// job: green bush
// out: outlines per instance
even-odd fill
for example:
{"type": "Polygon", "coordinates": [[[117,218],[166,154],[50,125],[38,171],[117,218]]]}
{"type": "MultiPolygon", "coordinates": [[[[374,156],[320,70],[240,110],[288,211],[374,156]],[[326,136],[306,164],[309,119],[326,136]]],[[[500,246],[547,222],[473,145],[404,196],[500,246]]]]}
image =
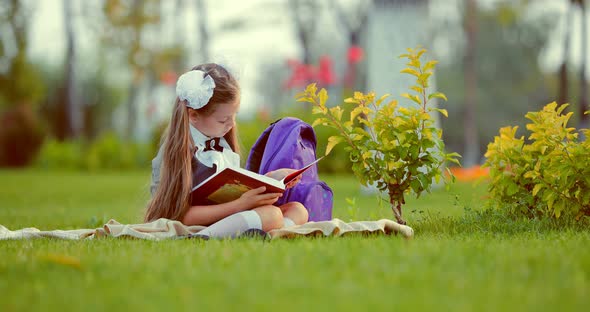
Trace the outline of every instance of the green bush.
{"type": "Polygon", "coordinates": [[[91,171],[106,170],[118,170],[141,169],[151,168],[150,160],[155,156],[155,152],[151,144],[132,143],[123,141],[114,132],[107,132],[102,135],[96,140],[90,143],[79,141],[68,141],[60,142],[56,140],[48,140],[43,146],[37,158],[37,166],[49,169],[79,169],[91,171]]]}
{"type": "Polygon", "coordinates": [[[43,145],[36,159],[36,166],[41,168],[50,169],[79,169],[83,168],[83,163],[84,147],[82,141],[67,141],[61,142],[55,139],[47,139],[43,145]]]}
{"type": "MultiPolygon", "coordinates": [[[[562,216],[579,219],[584,215],[590,215],[590,167],[587,162],[590,154],[590,140],[580,140],[576,128],[568,128],[567,124],[573,113],[562,114],[567,104],[559,106],[554,102],[547,105],[539,112],[529,112],[524,116],[532,122],[525,126],[531,133],[526,142],[524,136],[516,137],[517,127],[505,127],[500,129],[500,134],[494,138],[494,142],[489,144],[485,155],[486,159],[484,166],[489,167],[491,180],[489,188],[491,206],[507,209],[511,213],[523,214],[531,217],[546,216],[558,218],[562,216]]],[[[579,131],[589,138],[590,132],[587,128],[579,131]]]]}
{"type": "Polygon", "coordinates": [[[137,143],[131,143],[122,141],[114,132],[107,132],[100,137],[90,145],[85,157],[85,169],[91,170],[112,169],[126,169],[149,168],[150,152],[149,144],[142,145],[137,143]]]}

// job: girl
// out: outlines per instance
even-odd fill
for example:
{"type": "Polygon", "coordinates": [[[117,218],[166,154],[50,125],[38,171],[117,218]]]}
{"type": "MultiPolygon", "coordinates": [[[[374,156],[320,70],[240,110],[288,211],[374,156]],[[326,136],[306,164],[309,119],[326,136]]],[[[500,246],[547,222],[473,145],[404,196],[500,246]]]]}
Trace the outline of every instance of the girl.
{"type": "MultiPolygon", "coordinates": [[[[275,193],[264,193],[264,187],[248,191],[236,200],[223,204],[191,206],[191,189],[217,171],[227,166],[240,166],[240,160],[235,119],[240,103],[240,91],[237,81],[225,68],[217,64],[201,64],[178,78],[176,89],[177,97],[169,126],[163,143],[156,157],[152,162],[152,198],[148,205],[145,217],[146,222],[162,218],[178,220],[187,225],[202,225],[209,226],[198,234],[217,238],[234,237],[250,229],[268,231],[279,228],[307,222],[308,216],[306,208],[298,202],[290,202],[278,207],[272,205],[282,195],[275,193]]],[[[281,179],[294,170],[288,169],[280,169],[266,174],[277,179],[281,179]]],[[[295,181],[286,187],[291,187],[299,181],[295,181]]]]}

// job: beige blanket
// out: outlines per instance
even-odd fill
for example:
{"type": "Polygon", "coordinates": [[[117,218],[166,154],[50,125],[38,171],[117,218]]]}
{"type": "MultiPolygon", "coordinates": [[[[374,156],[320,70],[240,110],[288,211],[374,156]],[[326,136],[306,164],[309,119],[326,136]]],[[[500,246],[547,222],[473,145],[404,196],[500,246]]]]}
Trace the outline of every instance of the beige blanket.
{"type": "MultiPolygon", "coordinates": [[[[25,228],[12,231],[0,224],[0,240],[15,239],[23,239],[45,237],[75,240],[105,237],[130,237],[151,240],[158,240],[182,238],[193,233],[197,233],[206,227],[200,226],[187,226],[178,221],[163,219],[143,224],[122,224],[112,219],[101,228],[92,229],[58,230],[42,231],[36,228],[25,228]]],[[[346,223],[338,219],[334,219],[330,221],[311,222],[301,225],[270,231],[268,234],[271,239],[310,236],[341,236],[351,234],[383,234],[387,235],[396,234],[409,238],[413,236],[413,229],[407,226],[399,224],[391,220],[383,219],[376,221],[362,221],[346,223]]]]}

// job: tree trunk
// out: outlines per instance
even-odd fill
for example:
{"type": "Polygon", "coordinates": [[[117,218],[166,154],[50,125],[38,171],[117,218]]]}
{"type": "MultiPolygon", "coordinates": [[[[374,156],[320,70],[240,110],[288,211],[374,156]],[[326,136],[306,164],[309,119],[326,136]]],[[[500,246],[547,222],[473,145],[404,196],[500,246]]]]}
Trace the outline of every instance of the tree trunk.
{"type": "MultiPolygon", "coordinates": [[[[361,47],[361,33],[365,30],[368,16],[368,7],[363,10],[360,8],[356,8],[355,12],[360,15],[359,21],[356,24],[350,21],[351,18],[347,17],[341,6],[334,0],[330,2],[333,9],[336,13],[337,18],[345,32],[346,33],[348,48],[357,47],[361,47]]],[[[346,67],[344,82],[344,88],[351,90],[365,90],[365,84],[362,80],[359,74],[360,70],[358,62],[352,62],[348,60],[346,67]]]]}
{"type": "MultiPolygon", "coordinates": [[[[139,88],[143,79],[144,72],[143,65],[137,63],[136,57],[138,53],[140,53],[142,45],[141,40],[141,35],[143,27],[143,23],[140,22],[133,25],[133,35],[131,48],[129,52],[128,59],[129,63],[132,64],[133,75],[128,95],[127,104],[127,116],[125,134],[125,139],[130,140],[135,139],[137,112],[137,105],[136,100],[139,92],[139,88]]],[[[131,19],[135,21],[140,20],[140,17],[143,16],[144,6],[143,8],[144,2],[141,0],[134,0],[131,5],[131,19]]]]}
{"type": "Polygon", "coordinates": [[[65,90],[66,110],[68,126],[68,133],[67,137],[74,138],[78,138],[81,132],[83,119],[81,109],[77,97],[77,85],[75,65],[76,59],[74,34],[74,30],[72,16],[72,0],[63,0],[63,14],[65,30],[66,40],[65,71],[64,75],[65,79],[65,90]]]}
{"type": "MultiPolygon", "coordinates": [[[[306,18],[304,13],[302,13],[302,0],[289,0],[289,5],[290,5],[293,16],[294,25],[296,29],[296,37],[298,38],[302,51],[302,62],[307,65],[312,64],[311,45],[311,38],[313,33],[315,29],[315,18],[306,18]]],[[[314,11],[316,4],[314,1],[303,3],[312,7],[311,11],[314,11]]]]}
{"type": "MultiPolygon", "coordinates": [[[[174,40],[173,45],[181,46],[183,50],[186,46],[187,37],[191,34],[187,34],[187,32],[184,23],[180,23],[176,22],[173,28],[174,30],[174,40]]],[[[177,57],[173,60],[172,69],[175,73],[179,73],[186,70],[184,53],[179,53],[177,57]]],[[[177,21],[182,20],[182,14],[185,9],[186,11],[186,6],[183,0],[176,0],[175,3],[174,15],[177,21]]],[[[148,90],[153,90],[152,88],[148,90]]]]}
{"type": "Polygon", "coordinates": [[[202,56],[206,63],[210,61],[209,40],[210,42],[207,20],[208,15],[207,10],[204,0],[197,0],[195,3],[198,16],[197,20],[198,24],[199,37],[200,49],[202,56]]]}
{"type": "Polygon", "coordinates": [[[406,221],[402,218],[402,206],[405,202],[403,192],[400,195],[400,190],[398,186],[393,184],[388,184],[388,192],[390,203],[394,216],[399,224],[406,225],[406,221]],[[402,199],[397,199],[400,198],[402,199]]]}
{"type": "MultiPolygon", "coordinates": [[[[581,25],[582,29],[581,34],[581,57],[580,80],[580,95],[579,112],[580,120],[579,129],[588,129],[588,115],[583,114],[588,110],[588,84],[586,74],[587,55],[588,51],[587,46],[587,19],[584,0],[579,0],[579,4],[581,9],[581,25]]],[[[584,140],[583,131],[581,134],[581,139],[584,140]]]]}
{"type": "Polygon", "coordinates": [[[476,123],[477,91],[477,64],[476,60],[477,34],[477,4],[475,0],[466,0],[465,5],[465,16],[464,25],[467,41],[464,59],[465,104],[464,119],[464,145],[463,166],[470,167],[479,163],[479,152],[478,131],[476,123]]]}
{"type": "Polygon", "coordinates": [[[568,2],[569,7],[565,18],[564,25],[564,35],[565,33],[563,44],[563,57],[559,72],[559,81],[558,100],[559,104],[564,104],[569,102],[568,85],[568,62],[570,51],[571,25],[571,21],[573,13],[573,5],[568,2]]]}

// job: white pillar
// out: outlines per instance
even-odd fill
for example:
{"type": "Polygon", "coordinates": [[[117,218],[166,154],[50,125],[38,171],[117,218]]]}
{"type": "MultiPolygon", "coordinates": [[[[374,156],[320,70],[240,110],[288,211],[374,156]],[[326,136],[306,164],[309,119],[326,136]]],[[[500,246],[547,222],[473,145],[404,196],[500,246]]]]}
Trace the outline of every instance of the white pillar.
{"type": "MultiPolygon", "coordinates": [[[[415,48],[419,45],[427,49],[427,53],[423,58],[423,62],[432,59],[433,54],[429,46],[431,41],[428,2],[423,0],[375,0],[369,14],[367,36],[367,81],[368,91],[375,91],[377,97],[389,93],[404,106],[416,105],[415,103],[400,96],[399,94],[415,92],[408,88],[415,84],[415,76],[399,73],[402,69],[406,68],[407,59],[398,56],[407,52],[406,48],[415,48]]],[[[435,74],[430,79],[430,89],[426,91],[431,94],[436,89],[435,74]]],[[[439,124],[439,115],[433,115],[438,126],[439,124]]],[[[429,105],[436,106],[435,99],[429,105]]]]}

